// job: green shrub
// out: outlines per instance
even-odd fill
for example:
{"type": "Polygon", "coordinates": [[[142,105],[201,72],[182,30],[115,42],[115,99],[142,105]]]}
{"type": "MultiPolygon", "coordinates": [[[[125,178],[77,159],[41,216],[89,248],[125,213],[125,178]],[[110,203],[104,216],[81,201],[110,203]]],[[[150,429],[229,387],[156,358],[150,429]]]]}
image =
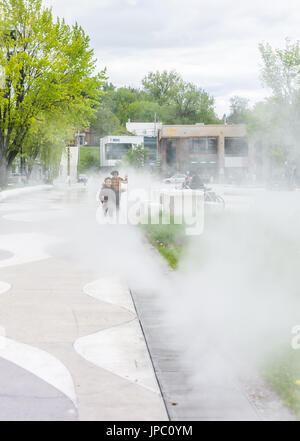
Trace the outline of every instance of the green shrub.
{"type": "Polygon", "coordinates": [[[81,147],[80,150],[80,154],[78,166],[78,173],[82,173],[95,170],[99,170],[100,164],[100,148],[98,147],[81,147]]]}

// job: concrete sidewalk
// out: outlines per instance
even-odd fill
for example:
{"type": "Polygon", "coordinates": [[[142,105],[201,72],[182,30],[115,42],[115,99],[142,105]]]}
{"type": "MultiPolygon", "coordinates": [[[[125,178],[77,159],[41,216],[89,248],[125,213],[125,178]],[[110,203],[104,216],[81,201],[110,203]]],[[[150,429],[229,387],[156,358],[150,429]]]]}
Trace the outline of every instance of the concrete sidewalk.
{"type": "Polygon", "coordinates": [[[34,186],[31,186],[23,187],[12,189],[1,191],[0,192],[0,202],[8,199],[15,198],[22,195],[26,195],[31,193],[40,191],[45,190],[49,190],[53,188],[53,186],[51,185],[38,185],[34,186]]]}
{"type": "Polygon", "coordinates": [[[66,192],[54,189],[50,192],[40,192],[22,197],[22,201],[12,200],[0,205],[0,329],[5,336],[0,339],[0,373],[7,379],[5,393],[0,393],[0,419],[37,419],[46,420],[67,419],[115,421],[119,420],[166,421],[169,417],[173,420],[276,419],[294,419],[275,396],[263,387],[268,396],[266,403],[256,403],[234,377],[224,385],[203,376],[200,365],[186,366],[184,349],[178,345],[178,316],[171,320],[167,314],[177,288],[166,262],[151,248],[137,229],[129,226],[97,225],[94,194],[89,197],[85,189],[77,189],[66,192]],[[14,385],[11,375],[12,364],[19,379],[14,385]],[[198,368],[202,377],[199,385],[194,375],[198,368]],[[45,404],[37,414],[38,402],[43,399],[45,404]],[[22,411],[23,402],[29,408],[27,413],[22,411]],[[1,403],[9,410],[1,412],[1,403]],[[40,389],[40,396],[34,393],[40,389]]]}
{"type": "MultiPolygon", "coordinates": [[[[6,203],[3,212],[0,205],[0,276],[2,291],[0,298],[0,325],[5,336],[0,338],[0,370],[6,386],[0,389],[0,420],[102,420],[106,421],[121,420],[167,420],[168,418],[147,348],[133,304],[128,287],[123,283],[116,284],[115,279],[104,277],[95,268],[76,262],[76,250],[71,259],[64,255],[66,249],[65,242],[54,236],[68,228],[68,221],[55,206],[60,195],[53,192],[26,196],[26,203],[35,206],[35,210],[25,208],[26,218],[18,217],[15,201],[6,203]],[[46,209],[53,210],[53,215],[48,221],[38,215],[46,209]],[[46,234],[49,240],[43,239],[46,234]]],[[[86,243],[87,249],[93,246],[86,243]]],[[[96,221],[91,217],[92,224],[96,221]]]]}

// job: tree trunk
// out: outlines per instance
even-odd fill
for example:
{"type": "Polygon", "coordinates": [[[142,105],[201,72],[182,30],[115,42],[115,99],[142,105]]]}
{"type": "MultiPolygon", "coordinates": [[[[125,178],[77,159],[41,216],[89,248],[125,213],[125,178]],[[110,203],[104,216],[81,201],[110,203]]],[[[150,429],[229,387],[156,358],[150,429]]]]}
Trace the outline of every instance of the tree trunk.
{"type": "Polygon", "coordinates": [[[33,169],[33,164],[29,164],[28,166],[28,163],[26,168],[26,164],[25,166],[26,182],[28,183],[32,173],[33,169]]]}
{"type": "Polygon", "coordinates": [[[0,188],[6,187],[8,182],[8,169],[7,165],[4,160],[1,164],[0,162],[0,188]]]}

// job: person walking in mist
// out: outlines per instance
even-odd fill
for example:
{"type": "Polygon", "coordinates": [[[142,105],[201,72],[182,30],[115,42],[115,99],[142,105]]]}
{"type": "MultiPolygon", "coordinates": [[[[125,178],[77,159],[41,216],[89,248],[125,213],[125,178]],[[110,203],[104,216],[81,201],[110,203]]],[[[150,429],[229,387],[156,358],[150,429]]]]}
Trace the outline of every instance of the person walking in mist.
{"type": "Polygon", "coordinates": [[[205,187],[201,179],[198,174],[193,174],[190,184],[190,188],[195,190],[198,189],[204,189],[205,187]]]}
{"type": "Polygon", "coordinates": [[[186,176],[185,180],[182,185],[182,189],[191,189],[190,185],[191,186],[192,179],[190,174],[188,173],[186,176]]]}
{"type": "Polygon", "coordinates": [[[99,201],[102,205],[103,211],[105,216],[109,215],[111,217],[115,214],[116,210],[116,194],[113,188],[112,187],[112,179],[108,176],[104,181],[104,183],[101,190],[99,194],[99,201]]]}
{"type": "Polygon", "coordinates": [[[115,192],[116,196],[116,207],[119,211],[120,201],[121,183],[128,183],[128,177],[129,176],[125,175],[124,179],[119,176],[119,172],[116,170],[112,172],[111,173],[112,176],[111,181],[112,187],[115,192]]]}

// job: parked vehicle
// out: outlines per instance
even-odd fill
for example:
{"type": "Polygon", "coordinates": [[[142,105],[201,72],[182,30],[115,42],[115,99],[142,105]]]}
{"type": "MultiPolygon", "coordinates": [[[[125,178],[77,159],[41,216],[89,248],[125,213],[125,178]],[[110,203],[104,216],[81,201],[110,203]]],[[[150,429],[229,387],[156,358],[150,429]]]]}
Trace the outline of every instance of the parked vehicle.
{"type": "Polygon", "coordinates": [[[176,174],[172,176],[163,180],[163,183],[168,184],[182,184],[184,183],[186,179],[186,175],[184,174],[176,174]]]}
{"type": "Polygon", "coordinates": [[[78,182],[80,183],[84,183],[86,185],[88,181],[88,176],[84,174],[79,174],[78,178],[78,182]]]}

